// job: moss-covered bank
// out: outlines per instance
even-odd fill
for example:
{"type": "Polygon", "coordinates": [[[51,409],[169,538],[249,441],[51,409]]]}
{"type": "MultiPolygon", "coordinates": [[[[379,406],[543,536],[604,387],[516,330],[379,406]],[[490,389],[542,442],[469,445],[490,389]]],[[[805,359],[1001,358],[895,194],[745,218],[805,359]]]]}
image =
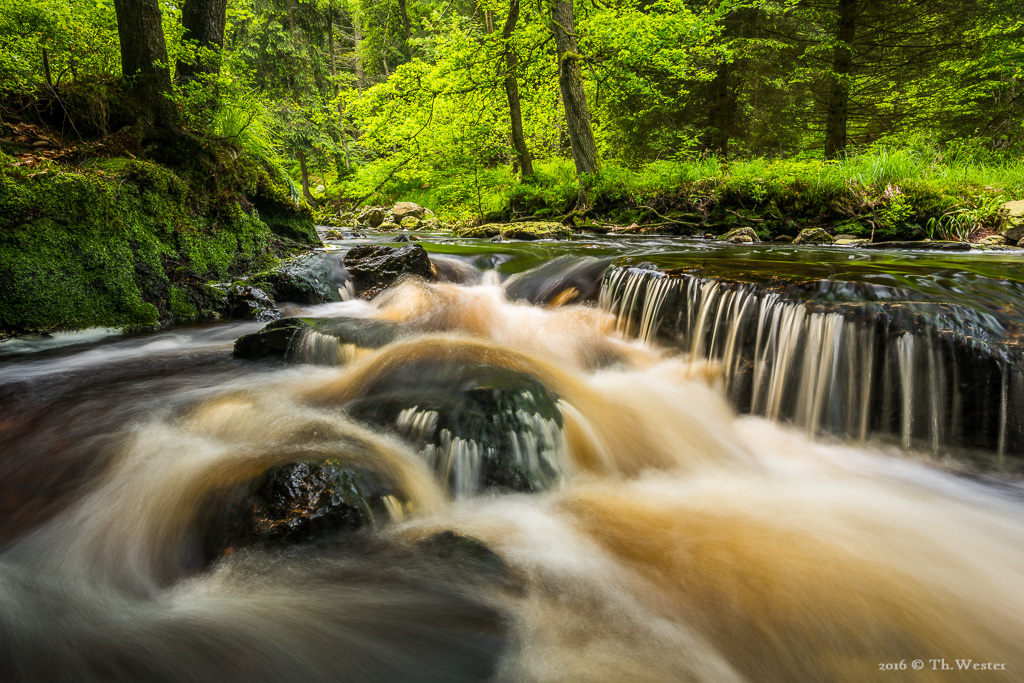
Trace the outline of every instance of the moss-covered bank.
{"type": "Polygon", "coordinates": [[[0,336],[101,326],[145,327],[213,316],[222,303],[205,283],[244,275],[266,267],[277,257],[318,243],[308,206],[293,203],[284,180],[263,162],[248,158],[231,149],[188,138],[172,151],[171,165],[122,157],[91,160],[82,167],[55,163],[28,168],[0,152],[0,336]]]}

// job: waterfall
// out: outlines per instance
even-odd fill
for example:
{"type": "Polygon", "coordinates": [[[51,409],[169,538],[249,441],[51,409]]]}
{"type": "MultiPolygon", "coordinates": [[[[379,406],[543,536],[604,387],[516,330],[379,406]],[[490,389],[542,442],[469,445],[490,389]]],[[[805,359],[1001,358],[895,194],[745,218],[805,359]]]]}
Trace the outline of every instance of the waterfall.
{"type": "Polygon", "coordinates": [[[718,367],[736,409],[798,424],[811,435],[827,433],[863,440],[870,436],[888,436],[903,447],[946,453],[952,449],[979,448],[995,454],[997,459],[1024,450],[1024,430],[1017,415],[1021,412],[1024,383],[1020,351],[1008,345],[980,341],[972,332],[972,313],[924,302],[817,300],[791,288],[733,281],[690,273],[678,275],[643,267],[611,267],[606,274],[600,297],[601,308],[616,316],[616,330],[650,344],[659,339],[689,353],[690,363],[718,367]],[[967,333],[950,323],[959,317],[967,333]]]}

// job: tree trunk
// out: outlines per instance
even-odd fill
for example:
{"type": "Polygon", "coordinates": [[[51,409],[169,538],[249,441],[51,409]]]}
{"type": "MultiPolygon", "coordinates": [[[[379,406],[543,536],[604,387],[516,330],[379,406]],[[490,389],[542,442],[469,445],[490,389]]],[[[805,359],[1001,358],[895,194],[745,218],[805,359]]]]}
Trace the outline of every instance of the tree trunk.
{"type": "Polygon", "coordinates": [[[550,5],[559,66],[559,84],[565,110],[568,135],[579,182],[578,210],[584,210],[590,206],[589,188],[592,174],[598,172],[598,156],[591,126],[591,119],[583,86],[579,52],[575,32],[573,6],[571,0],[556,0],[550,5]]]}
{"type": "Polygon", "coordinates": [[[404,50],[407,58],[411,61],[412,59],[411,44],[410,45],[411,32],[410,23],[407,10],[406,0],[398,0],[399,10],[403,28],[403,40],[404,50]]]}
{"type": "Polygon", "coordinates": [[[167,65],[168,59],[158,0],[114,0],[121,54],[122,72],[127,84],[128,92],[134,103],[138,114],[137,125],[139,136],[144,139],[164,136],[172,131],[176,117],[173,103],[169,98],[172,88],[170,75],[167,65]]]}
{"type": "Polygon", "coordinates": [[[724,61],[718,65],[715,76],[711,83],[712,95],[712,103],[709,113],[709,125],[711,129],[711,134],[708,139],[707,147],[723,158],[727,158],[732,119],[735,103],[735,98],[730,86],[730,64],[724,61]]]}
{"type": "Polygon", "coordinates": [[[220,69],[220,51],[223,47],[226,16],[227,0],[186,0],[182,8],[181,22],[184,29],[183,38],[195,42],[201,50],[196,62],[177,62],[177,77],[186,82],[195,80],[201,76],[218,74],[220,69]]]}
{"type": "Polygon", "coordinates": [[[362,44],[363,40],[360,17],[358,13],[353,11],[352,16],[354,49],[355,59],[355,72],[356,88],[361,91],[365,88],[365,80],[363,66],[362,44]]]}
{"type": "Polygon", "coordinates": [[[516,151],[519,165],[521,178],[526,179],[534,174],[531,157],[524,136],[517,78],[518,68],[518,56],[510,42],[511,37],[519,17],[519,0],[510,0],[509,14],[503,29],[502,36],[505,42],[504,53],[506,70],[504,80],[504,85],[508,100],[511,123],[511,134],[513,145],[516,151]]]}
{"type": "Polygon", "coordinates": [[[306,154],[304,150],[297,151],[297,157],[300,163],[301,179],[303,196],[311,206],[317,206],[316,200],[311,193],[309,187],[309,175],[306,154]]]}
{"type": "Polygon", "coordinates": [[[832,159],[839,155],[847,145],[847,129],[849,98],[849,77],[852,71],[852,64],[854,52],[853,44],[856,28],[859,0],[838,0],[838,13],[836,31],[836,44],[833,55],[832,82],[827,106],[826,135],[824,152],[827,159],[832,159]]]}

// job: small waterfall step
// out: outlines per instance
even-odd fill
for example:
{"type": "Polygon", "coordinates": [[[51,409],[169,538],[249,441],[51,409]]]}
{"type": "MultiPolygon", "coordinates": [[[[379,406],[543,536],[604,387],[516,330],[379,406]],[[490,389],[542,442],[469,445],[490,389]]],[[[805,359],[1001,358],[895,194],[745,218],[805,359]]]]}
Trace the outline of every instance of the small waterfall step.
{"type": "Polygon", "coordinates": [[[859,261],[822,251],[817,262],[803,262],[767,252],[759,259],[728,260],[709,253],[629,256],[618,260],[605,272],[600,305],[617,316],[617,329],[625,335],[678,346],[696,360],[719,363],[731,400],[739,410],[799,424],[812,434],[829,433],[862,439],[885,435],[905,447],[941,453],[981,450],[994,468],[1015,467],[1024,459],[1024,286],[1021,265],[977,260],[954,264],[919,258],[861,257],[859,261]]]}

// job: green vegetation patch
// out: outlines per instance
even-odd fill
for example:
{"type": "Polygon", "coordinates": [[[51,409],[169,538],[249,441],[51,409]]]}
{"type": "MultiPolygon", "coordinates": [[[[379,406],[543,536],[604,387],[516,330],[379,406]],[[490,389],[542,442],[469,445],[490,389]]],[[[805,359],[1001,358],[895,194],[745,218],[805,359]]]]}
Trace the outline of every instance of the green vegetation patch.
{"type": "Polygon", "coordinates": [[[239,276],[272,263],[276,256],[316,240],[308,208],[296,208],[268,170],[257,162],[229,158],[224,164],[209,154],[179,173],[151,161],[128,160],[115,174],[102,167],[85,171],[55,164],[27,171],[14,166],[10,157],[0,157],[0,335],[7,336],[28,332],[45,332],[100,326],[144,327],[216,315],[217,301],[209,295],[205,282],[239,276]]]}

